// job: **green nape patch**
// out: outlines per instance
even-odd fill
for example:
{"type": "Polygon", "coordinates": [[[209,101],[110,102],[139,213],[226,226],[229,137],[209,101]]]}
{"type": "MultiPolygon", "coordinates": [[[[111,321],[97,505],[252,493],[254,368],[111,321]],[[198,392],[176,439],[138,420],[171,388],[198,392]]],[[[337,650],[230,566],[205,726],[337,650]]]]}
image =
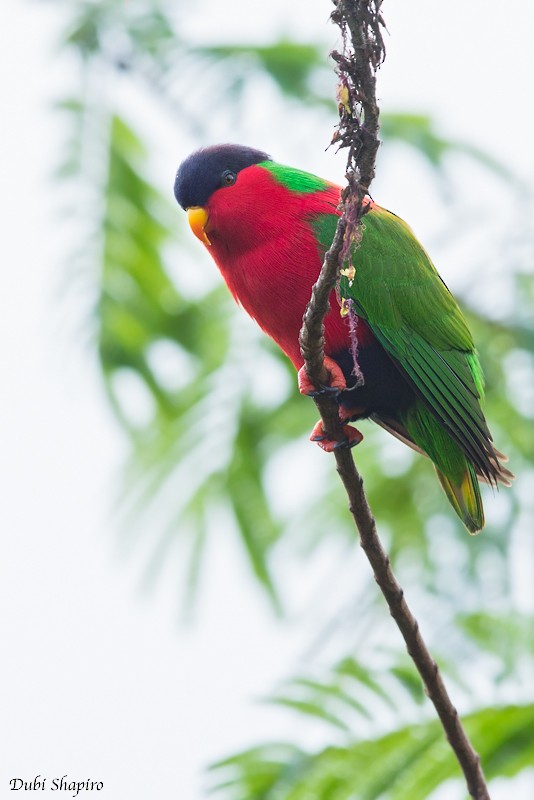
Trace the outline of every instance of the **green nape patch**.
{"type": "Polygon", "coordinates": [[[309,173],[270,161],[264,161],[258,165],[270,172],[277,181],[291,191],[298,193],[311,193],[323,190],[327,188],[329,183],[323,179],[309,173]]]}

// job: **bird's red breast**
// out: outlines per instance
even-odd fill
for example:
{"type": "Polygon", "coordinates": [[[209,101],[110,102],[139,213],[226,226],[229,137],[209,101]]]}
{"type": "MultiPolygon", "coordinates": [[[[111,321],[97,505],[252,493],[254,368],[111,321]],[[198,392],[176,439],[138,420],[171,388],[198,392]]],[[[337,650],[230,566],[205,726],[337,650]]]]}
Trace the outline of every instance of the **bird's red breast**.
{"type": "MultiPolygon", "coordinates": [[[[323,191],[297,193],[280,184],[266,168],[256,165],[240,171],[235,186],[214,192],[206,208],[210,216],[206,232],[211,243],[210,251],[234,297],[289,357],[297,369],[303,364],[298,339],[304,311],[311,295],[311,289],[319,274],[324,255],[312,226],[313,219],[322,214],[339,214],[340,187],[329,183],[323,191]]],[[[338,301],[333,291],[331,298],[331,309],[325,319],[325,349],[328,354],[335,354],[348,347],[349,339],[348,321],[340,317],[338,301]]],[[[361,323],[358,337],[360,345],[364,345],[366,336],[373,338],[365,323],[361,323]]]]}

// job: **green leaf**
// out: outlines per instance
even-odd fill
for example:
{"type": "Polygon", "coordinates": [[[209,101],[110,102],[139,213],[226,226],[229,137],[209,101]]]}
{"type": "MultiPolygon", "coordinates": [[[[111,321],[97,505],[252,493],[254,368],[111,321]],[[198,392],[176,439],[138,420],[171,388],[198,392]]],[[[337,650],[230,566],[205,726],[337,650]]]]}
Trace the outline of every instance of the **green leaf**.
{"type": "Polygon", "coordinates": [[[293,99],[334,106],[333,100],[320,95],[312,89],[312,80],[317,71],[326,69],[326,62],[323,46],[297,43],[286,39],[282,39],[272,44],[263,46],[243,45],[232,45],[203,48],[201,52],[224,62],[229,60],[240,61],[243,69],[250,69],[251,65],[268,74],[283,93],[293,99]]]}
{"type": "MultiPolygon", "coordinates": [[[[221,772],[224,777],[214,790],[223,796],[230,787],[234,798],[253,800],[302,800],[314,797],[323,800],[378,800],[387,796],[391,800],[424,800],[444,781],[462,778],[458,763],[448,745],[438,720],[409,725],[374,739],[353,742],[344,747],[330,747],[310,753],[287,744],[269,744],[217,763],[211,768],[216,777],[221,772]],[[267,776],[268,780],[258,781],[258,776],[267,776]]],[[[464,717],[465,726],[481,756],[488,779],[516,776],[521,770],[531,766],[534,758],[534,740],[532,733],[534,705],[483,708],[464,717]]]]}
{"type": "Polygon", "coordinates": [[[453,153],[460,153],[468,156],[479,163],[485,168],[504,180],[509,181],[514,178],[509,169],[500,162],[478,148],[466,142],[461,142],[445,138],[437,132],[435,124],[431,117],[423,114],[385,112],[380,116],[380,132],[385,141],[399,141],[408,144],[421,153],[436,170],[443,171],[445,164],[445,157],[453,153]]]}

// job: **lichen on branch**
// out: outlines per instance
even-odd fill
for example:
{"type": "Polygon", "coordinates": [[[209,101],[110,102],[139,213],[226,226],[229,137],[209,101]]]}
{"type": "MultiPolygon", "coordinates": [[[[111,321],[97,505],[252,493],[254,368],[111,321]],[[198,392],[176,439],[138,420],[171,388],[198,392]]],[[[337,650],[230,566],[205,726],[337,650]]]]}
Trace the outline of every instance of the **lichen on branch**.
{"type": "MultiPolygon", "coordinates": [[[[332,245],[326,256],[319,280],[314,288],[313,304],[306,311],[300,342],[305,364],[312,383],[323,383],[326,379],[323,364],[324,357],[323,320],[327,310],[330,293],[339,277],[339,272],[347,260],[350,265],[352,250],[361,242],[361,220],[369,207],[364,202],[374,175],[376,154],[379,146],[379,110],[376,100],[376,72],[386,56],[382,33],[385,26],[380,10],[383,0],[335,0],[331,19],[340,29],[342,48],[331,53],[339,80],[337,95],[339,118],[332,140],[338,149],[347,149],[346,184],[342,192],[340,205],[341,215],[332,245]]],[[[336,421],[324,406],[325,412],[330,419],[329,431],[334,432],[336,421]]]]}

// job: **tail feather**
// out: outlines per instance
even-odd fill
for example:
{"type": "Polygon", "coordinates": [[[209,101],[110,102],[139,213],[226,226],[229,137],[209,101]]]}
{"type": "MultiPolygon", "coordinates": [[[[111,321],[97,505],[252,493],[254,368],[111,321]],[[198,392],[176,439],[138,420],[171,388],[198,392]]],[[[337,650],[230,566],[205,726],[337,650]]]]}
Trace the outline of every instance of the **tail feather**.
{"type": "Polygon", "coordinates": [[[483,507],[478,480],[472,465],[468,463],[466,470],[459,484],[454,483],[448,478],[436,467],[436,473],[451,505],[463,522],[470,534],[475,535],[483,528],[485,523],[483,507]]]}
{"type": "MultiPolygon", "coordinates": [[[[506,487],[510,487],[515,476],[505,465],[508,461],[508,457],[495,448],[495,458],[490,458],[490,463],[492,467],[492,479],[491,481],[475,467],[475,474],[480,482],[491,485],[500,484],[506,487]]],[[[372,414],[370,417],[373,421],[416,452],[425,456],[429,456],[419,445],[414,442],[405,426],[400,422],[391,417],[387,417],[384,415],[372,414]]]]}
{"type": "Polygon", "coordinates": [[[480,492],[479,481],[490,483],[495,486],[499,483],[509,486],[514,476],[504,465],[505,457],[498,450],[489,461],[491,468],[490,476],[481,473],[451,437],[447,431],[424,405],[418,404],[409,409],[402,421],[388,416],[373,414],[371,419],[414,450],[427,456],[432,460],[442,487],[449,501],[469,532],[475,535],[484,525],[484,511],[480,492]]]}

